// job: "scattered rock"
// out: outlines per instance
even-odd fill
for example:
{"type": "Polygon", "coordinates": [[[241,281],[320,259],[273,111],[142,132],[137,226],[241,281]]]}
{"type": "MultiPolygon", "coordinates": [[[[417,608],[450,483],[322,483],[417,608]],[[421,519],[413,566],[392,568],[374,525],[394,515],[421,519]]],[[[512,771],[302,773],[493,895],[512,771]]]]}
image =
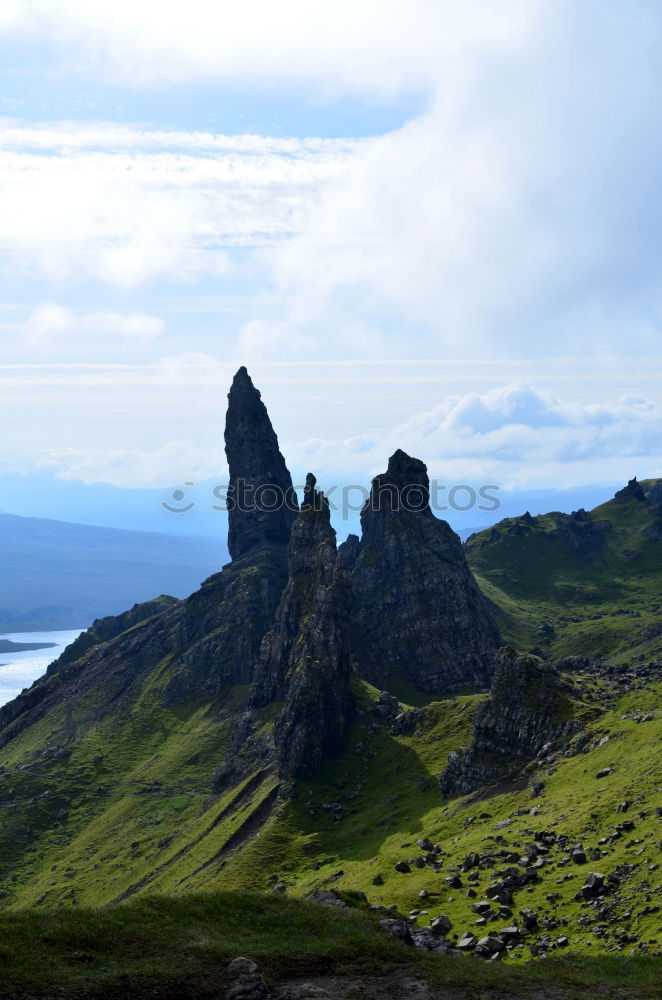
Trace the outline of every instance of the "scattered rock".
{"type": "Polygon", "coordinates": [[[332,890],[317,888],[305,898],[309,901],[319,905],[328,906],[345,907],[347,905],[336,890],[332,890]]]}
{"type": "Polygon", "coordinates": [[[382,932],[391,934],[407,944],[413,945],[413,941],[410,927],[406,920],[396,918],[385,918],[379,921],[379,927],[382,932]]]}

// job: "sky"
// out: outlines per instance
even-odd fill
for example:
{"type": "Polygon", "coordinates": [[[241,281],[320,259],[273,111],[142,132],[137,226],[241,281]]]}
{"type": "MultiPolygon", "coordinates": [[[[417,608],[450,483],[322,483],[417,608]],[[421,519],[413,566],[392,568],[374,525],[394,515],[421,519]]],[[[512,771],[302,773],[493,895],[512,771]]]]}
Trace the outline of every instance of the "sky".
{"type": "Polygon", "coordinates": [[[370,479],[398,446],[427,461],[431,474],[447,482],[497,483],[503,488],[570,487],[662,475],[662,197],[662,62],[659,58],[662,10],[656,0],[489,0],[280,0],[187,0],[0,0],[0,458],[0,476],[48,475],[72,482],[148,489],[225,476],[222,435],[227,388],[237,366],[246,364],[261,389],[295,478],[314,470],[321,485],[370,479]]]}

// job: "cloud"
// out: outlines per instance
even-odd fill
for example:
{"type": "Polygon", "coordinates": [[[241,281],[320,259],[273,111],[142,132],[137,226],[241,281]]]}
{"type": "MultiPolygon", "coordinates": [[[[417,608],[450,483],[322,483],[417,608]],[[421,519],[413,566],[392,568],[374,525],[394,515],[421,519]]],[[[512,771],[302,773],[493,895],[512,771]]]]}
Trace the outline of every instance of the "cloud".
{"type": "Polygon", "coordinates": [[[653,453],[662,433],[662,405],[639,396],[624,396],[608,404],[588,404],[564,402],[552,395],[538,392],[524,383],[503,387],[484,394],[472,393],[462,397],[451,397],[436,409],[417,415],[394,431],[393,437],[425,447],[432,461],[445,458],[481,457],[515,465],[534,464],[542,458],[570,463],[618,457],[623,462],[629,457],[653,453]]]}
{"type": "Polygon", "coordinates": [[[385,94],[426,86],[440,75],[440,67],[462,63],[472,49],[492,50],[519,44],[539,6],[532,0],[503,0],[498,6],[488,0],[474,0],[470,7],[451,0],[365,0],[358,5],[350,0],[285,0],[277,5],[269,0],[244,0],[242,5],[218,0],[191,0],[187,3],[120,0],[14,0],[0,22],[0,28],[53,43],[65,64],[133,86],[202,80],[234,82],[240,80],[284,85],[305,84],[326,92],[385,94]]]}
{"type": "Polygon", "coordinates": [[[610,3],[602,5],[548,5],[521,45],[505,52],[470,52],[462,74],[438,75],[428,109],[398,129],[361,146],[341,183],[325,186],[306,218],[306,227],[272,252],[273,271],[288,323],[332,332],[348,313],[386,331],[413,327],[421,350],[454,358],[480,353],[484,357],[636,352],[659,355],[662,305],[657,264],[662,211],[655,191],[662,160],[659,134],[662,69],[648,38],[658,20],[649,4],[635,3],[637,17],[610,3]]]}
{"type": "Polygon", "coordinates": [[[504,486],[561,483],[565,486],[623,480],[625,475],[660,476],[658,446],[662,435],[662,405],[640,396],[625,396],[608,403],[596,404],[563,401],[550,394],[539,392],[525,384],[512,384],[484,393],[449,396],[436,408],[419,413],[381,435],[368,435],[340,440],[317,438],[301,442],[289,454],[295,469],[311,468],[323,477],[369,477],[384,470],[388,456],[399,447],[425,461],[432,476],[445,482],[488,481],[504,486]]]}
{"type": "Polygon", "coordinates": [[[4,257],[5,267],[20,273],[38,271],[59,281],[92,278],[128,290],[159,277],[180,281],[225,273],[231,265],[227,248],[260,246],[289,237],[298,230],[321,185],[342,173],[358,144],[345,141],[332,142],[260,140],[256,137],[216,137],[195,133],[164,133],[100,126],[95,129],[84,128],[80,136],[70,125],[42,129],[7,128],[8,147],[0,152],[0,260],[4,257]]]}
{"type": "Polygon", "coordinates": [[[67,448],[53,449],[39,462],[38,467],[52,469],[57,478],[80,481],[86,484],[105,483],[120,487],[133,488],[156,486],[170,486],[174,483],[190,481],[195,482],[219,475],[225,468],[225,460],[222,450],[204,451],[190,441],[170,441],[155,449],[121,448],[108,450],[67,448]]]}
{"type": "Polygon", "coordinates": [[[425,87],[426,110],[389,134],[358,140],[218,135],[98,123],[21,126],[5,122],[0,132],[0,253],[9,269],[74,282],[92,278],[129,291],[159,279],[258,289],[251,309],[233,324],[231,352],[274,358],[282,346],[292,356],[534,357],[599,353],[659,355],[662,306],[657,269],[662,207],[656,191],[662,162],[659,100],[662,70],[653,45],[656,11],[642,0],[626,8],[614,2],[542,5],[530,2],[471,5],[416,0],[412,3],[349,3],[221,4],[173,4],[164,17],[161,5],[122,3],[37,0],[15,6],[14,30],[89,54],[106,74],[130,73],[132,87],[211,77],[264,88],[274,79],[318,97],[332,80],[364,97],[385,88],[425,87]]]}
{"type": "MultiPolygon", "coordinates": [[[[386,466],[388,457],[397,447],[425,460],[433,477],[446,482],[486,481],[508,486],[560,481],[566,486],[618,480],[636,473],[641,476],[661,474],[655,466],[658,442],[662,437],[662,406],[638,396],[623,397],[600,405],[563,401],[519,383],[486,392],[449,397],[435,409],[418,413],[409,420],[380,434],[360,434],[340,439],[316,437],[282,442],[289,465],[300,479],[311,468],[328,487],[334,482],[351,480],[364,485],[386,466]]],[[[189,480],[196,482],[225,473],[225,462],[221,448],[202,448],[189,441],[172,441],[148,451],[134,448],[102,449],[53,448],[40,465],[55,469],[59,477],[124,486],[166,485],[189,480]]],[[[195,367],[193,359],[173,359],[169,367],[176,380],[179,372],[195,367]]]]}
{"type": "Polygon", "coordinates": [[[122,313],[111,311],[77,312],[50,301],[36,307],[22,324],[21,330],[27,350],[31,352],[42,352],[56,346],[61,347],[74,341],[94,339],[117,339],[148,343],[160,336],[164,328],[163,320],[155,316],[138,313],[122,313]]]}

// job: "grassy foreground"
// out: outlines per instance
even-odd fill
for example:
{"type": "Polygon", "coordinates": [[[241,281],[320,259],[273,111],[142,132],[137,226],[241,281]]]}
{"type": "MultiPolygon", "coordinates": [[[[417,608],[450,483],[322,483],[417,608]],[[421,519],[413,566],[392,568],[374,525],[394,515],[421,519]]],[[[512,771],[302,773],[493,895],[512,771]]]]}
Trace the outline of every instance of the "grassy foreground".
{"type": "Polygon", "coordinates": [[[158,997],[220,997],[225,984],[224,969],[227,962],[241,953],[257,960],[264,975],[275,981],[290,976],[333,973],[355,975],[383,974],[401,967],[425,979],[432,986],[453,990],[453,997],[492,997],[496,986],[499,997],[538,997],[573,1000],[595,991],[604,999],[651,1000],[662,995],[662,959],[566,956],[514,967],[494,966],[469,956],[438,958],[415,950],[380,932],[372,916],[354,909],[325,908],[301,901],[231,892],[196,895],[182,898],[144,897],[118,907],[102,909],[29,910],[0,914],[0,994],[4,999],[17,998],[158,997]]]}

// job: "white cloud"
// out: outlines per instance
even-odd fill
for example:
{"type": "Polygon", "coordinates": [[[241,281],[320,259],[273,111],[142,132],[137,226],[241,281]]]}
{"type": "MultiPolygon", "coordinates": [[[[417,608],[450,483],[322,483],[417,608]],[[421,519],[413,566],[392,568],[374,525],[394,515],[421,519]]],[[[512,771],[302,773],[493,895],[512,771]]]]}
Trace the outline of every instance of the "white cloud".
{"type": "Polygon", "coordinates": [[[187,138],[194,152],[168,150],[172,134],[100,127],[77,137],[70,125],[57,129],[8,129],[8,147],[0,153],[0,255],[13,270],[38,271],[58,280],[92,277],[127,290],[158,277],[186,280],[206,274],[218,275],[229,269],[228,246],[259,246],[291,236],[302,228],[304,218],[321,185],[342,173],[358,144],[345,142],[273,141],[248,137],[230,138],[178,133],[173,142],[183,144],[187,138]],[[37,139],[48,140],[36,149],[37,139]]]}
{"type": "Polygon", "coordinates": [[[642,477],[660,475],[658,446],[662,436],[662,404],[639,396],[625,396],[608,403],[596,404],[563,401],[550,394],[538,392],[526,384],[513,384],[486,392],[447,397],[438,407],[418,414],[383,434],[338,440],[319,438],[304,441],[290,451],[292,463],[296,469],[311,468],[325,478],[355,476],[365,480],[384,469],[388,456],[399,447],[426,462],[431,475],[444,482],[488,481],[504,486],[561,483],[565,486],[621,480],[635,473],[642,477]]]}
{"type": "Polygon", "coordinates": [[[316,346],[313,338],[307,336],[293,326],[255,319],[245,324],[239,332],[237,355],[243,362],[248,363],[255,361],[274,360],[309,353],[316,346]]]}
{"type": "Polygon", "coordinates": [[[103,483],[129,488],[171,485],[173,482],[200,481],[219,474],[225,467],[225,459],[222,451],[204,451],[191,442],[174,440],[154,449],[120,448],[110,450],[65,448],[51,450],[39,463],[39,467],[53,469],[57,478],[80,481],[86,484],[103,483]]]}
{"type": "Polygon", "coordinates": [[[77,312],[50,301],[36,307],[22,324],[21,330],[26,348],[31,352],[42,352],[81,340],[116,339],[131,340],[141,343],[150,343],[163,332],[163,320],[159,317],[138,313],[122,313],[105,310],[90,312],[77,312]]]}
{"type": "MultiPolygon", "coordinates": [[[[364,485],[385,468],[388,457],[399,447],[427,462],[430,474],[442,483],[485,482],[506,486],[564,486],[623,481],[635,473],[640,477],[661,475],[659,445],[662,436],[662,399],[655,399],[660,366],[650,362],[649,397],[636,392],[618,396],[618,380],[607,378],[600,387],[600,401],[588,401],[582,391],[561,376],[563,395],[523,382],[499,385],[488,365],[463,365],[443,375],[441,365],[433,375],[423,364],[404,366],[303,365],[268,362],[251,371],[270,412],[290,469],[298,481],[312,470],[323,485],[351,481],[364,485]],[[452,391],[458,383],[496,386],[482,391],[452,391]]],[[[40,457],[61,476],[91,482],[107,482],[119,486],[162,485],[223,475],[225,465],[221,442],[225,396],[235,365],[194,353],[167,357],[156,364],[24,366],[24,370],[0,372],[2,410],[17,424],[12,445],[24,456],[14,463],[18,469],[32,467],[40,457]],[[48,421],[33,419],[46,399],[48,421]]],[[[551,374],[545,384],[553,385],[556,380],[551,374]]]]}
{"type": "Polygon", "coordinates": [[[261,76],[294,79],[300,95],[308,77],[323,89],[333,78],[365,95],[375,88],[426,85],[428,110],[388,134],[362,141],[231,136],[86,123],[0,128],[0,252],[9,266],[64,280],[96,279],[130,290],[155,279],[229,281],[274,292],[268,308],[257,294],[252,314],[237,321],[235,346],[249,357],[275,357],[282,346],[299,356],[442,356],[451,358],[659,352],[660,302],[656,247],[662,212],[656,188],[661,160],[657,91],[662,80],[646,17],[634,22],[609,1],[610,17],[599,17],[599,4],[464,4],[417,0],[413,3],[323,3],[173,4],[166,15],[151,4],[30,1],[13,20],[25,30],[107,59],[105,70],[141,72],[134,85],[160,72],[183,78],[211,75],[236,82],[261,76]]]}
{"type": "Polygon", "coordinates": [[[229,0],[190,0],[185,5],[177,0],[93,0],[15,0],[4,16],[4,28],[55,42],[64,60],[92,73],[133,85],[208,79],[234,82],[238,79],[286,84],[307,83],[330,92],[391,94],[399,90],[427,86],[447,65],[461,65],[473,48],[488,51],[519,44],[539,6],[535,0],[503,0],[497,5],[487,0],[475,0],[470,6],[451,0],[361,0],[360,5],[347,0],[284,0],[276,5],[270,0],[245,0],[240,5],[229,0]]]}
{"type": "Polygon", "coordinates": [[[662,435],[662,405],[639,396],[626,396],[605,404],[570,403],[536,391],[526,384],[514,384],[482,394],[474,393],[461,397],[451,397],[436,409],[417,415],[395,430],[393,437],[424,446],[432,461],[445,458],[482,457],[515,466],[533,464],[541,459],[572,463],[618,457],[622,461],[629,457],[650,454],[662,435]]]}
{"type": "Polygon", "coordinates": [[[53,341],[70,334],[75,323],[75,317],[71,311],[60,306],[54,302],[48,302],[35,308],[24,322],[23,329],[26,347],[31,351],[35,349],[41,349],[45,346],[50,345],[53,341]]]}

